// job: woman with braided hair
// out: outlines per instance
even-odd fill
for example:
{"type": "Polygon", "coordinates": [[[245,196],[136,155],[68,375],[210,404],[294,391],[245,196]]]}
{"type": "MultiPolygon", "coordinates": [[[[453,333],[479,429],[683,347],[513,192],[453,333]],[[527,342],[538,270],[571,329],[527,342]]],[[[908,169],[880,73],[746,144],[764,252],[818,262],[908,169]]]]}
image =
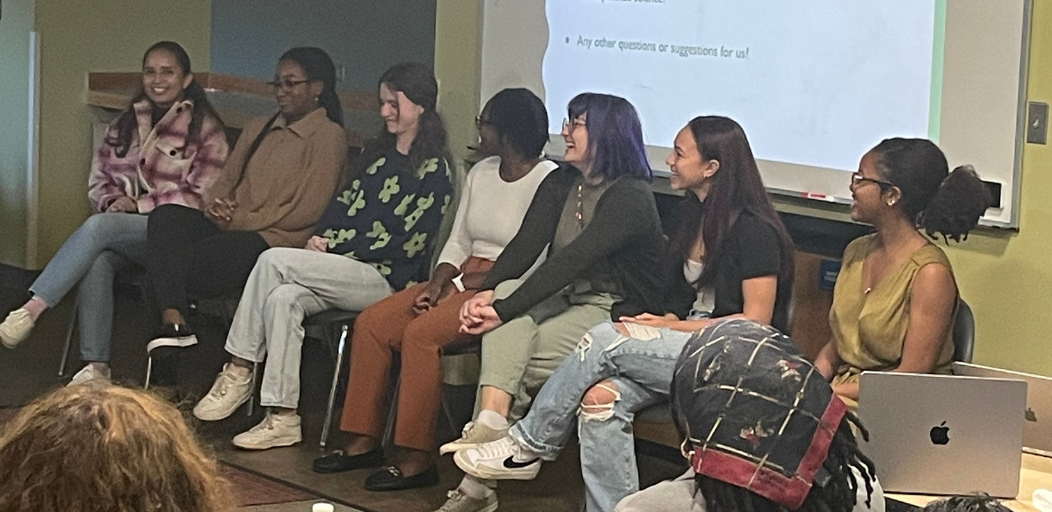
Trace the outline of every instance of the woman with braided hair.
{"type": "Polygon", "coordinates": [[[738,319],[715,324],[691,337],[677,361],[670,397],[675,425],[683,440],[682,450],[692,469],[678,479],[656,485],[623,499],[614,511],[777,512],[876,512],[885,510],[884,496],[871,461],[860,452],[850,427],[855,426],[865,439],[869,435],[818,371],[802,354],[790,338],[767,326],[748,320],[738,319]]]}

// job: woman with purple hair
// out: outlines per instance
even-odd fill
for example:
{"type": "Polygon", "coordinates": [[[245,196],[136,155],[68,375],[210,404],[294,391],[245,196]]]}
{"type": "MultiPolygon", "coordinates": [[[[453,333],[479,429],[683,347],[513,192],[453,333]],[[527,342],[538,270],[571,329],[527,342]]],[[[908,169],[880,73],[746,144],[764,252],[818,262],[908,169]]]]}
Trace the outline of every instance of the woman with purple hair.
{"type": "MultiPolygon", "coordinates": [[[[539,389],[589,329],[597,323],[627,316],[663,312],[663,275],[661,271],[665,248],[658,212],[649,185],[651,171],[646,158],[639,118],[633,106],[622,97],[584,92],[571,100],[562,132],[566,145],[565,162],[542,181],[517,234],[498,258],[477,294],[461,308],[462,333],[483,335],[481,375],[476,419],[465,427],[462,437],[440,448],[446,454],[505,437],[509,418],[519,418],[530,402],[529,393],[539,389]],[[547,258],[528,279],[519,280],[547,247],[547,258]]],[[[440,510],[495,510],[496,495],[481,481],[467,477],[440,510]]]]}

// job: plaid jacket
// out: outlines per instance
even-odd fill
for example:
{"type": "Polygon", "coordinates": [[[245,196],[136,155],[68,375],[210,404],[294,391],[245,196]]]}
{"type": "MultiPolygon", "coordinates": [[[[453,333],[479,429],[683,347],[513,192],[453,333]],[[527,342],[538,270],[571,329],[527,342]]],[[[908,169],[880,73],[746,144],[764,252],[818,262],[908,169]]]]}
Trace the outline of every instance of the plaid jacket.
{"type": "MultiPolygon", "coordinates": [[[[119,197],[126,196],[136,200],[139,213],[145,214],[160,205],[174,203],[198,209],[202,208],[202,197],[219,175],[228,156],[229,148],[222,125],[214,118],[206,117],[202,124],[199,141],[187,141],[187,134],[193,111],[193,101],[185,100],[174,104],[155,126],[152,125],[150,104],[147,99],[133,105],[139,129],[133,134],[129,149],[124,157],[117,156],[115,148],[103,142],[94,156],[89,182],[89,196],[97,212],[102,212],[119,197]]],[[[106,140],[116,139],[117,130],[115,121],[108,127],[106,140]]]]}

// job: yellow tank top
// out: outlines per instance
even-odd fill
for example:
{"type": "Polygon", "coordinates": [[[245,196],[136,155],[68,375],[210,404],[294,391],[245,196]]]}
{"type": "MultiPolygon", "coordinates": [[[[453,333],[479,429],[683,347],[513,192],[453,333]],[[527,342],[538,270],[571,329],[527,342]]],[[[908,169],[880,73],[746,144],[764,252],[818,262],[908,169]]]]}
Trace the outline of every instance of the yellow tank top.
{"type": "MultiPolygon", "coordinates": [[[[838,353],[844,364],[838,371],[838,375],[855,374],[865,370],[889,370],[899,366],[909,321],[909,305],[912,282],[919,269],[928,264],[940,264],[952,271],[952,267],[944,252],[936,244],[929,243],[914,252],[907,261],[891,271],[866,294],[863,283],[863,263],[870,250],[874,235],[868,235],[851,242],[845,250],[840,272],[836,281],[829,321],[838,353]]],[[[947,330],[935,368],[935,373],[948,373],[954,351],[951,328],[947,330]]]]}

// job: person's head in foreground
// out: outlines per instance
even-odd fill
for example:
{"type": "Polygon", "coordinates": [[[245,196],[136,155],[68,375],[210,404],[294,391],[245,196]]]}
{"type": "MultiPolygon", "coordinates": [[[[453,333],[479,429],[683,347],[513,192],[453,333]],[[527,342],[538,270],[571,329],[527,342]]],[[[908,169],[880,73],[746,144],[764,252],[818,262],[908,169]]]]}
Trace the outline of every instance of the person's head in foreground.
{"type": "Polygon", "coordinates": [[[864,436],[869,436],[811,363],[805,359],[791,339],[766,325],[746,320],[733,320],[716,324],[694,335],[680,354],[669,395],[676,426],[684,440],[683,450],[696,474],[696,490],[704,498],[707,512],[770,511],[847,512],[860,503],[868,509],[874,496],[874,465],[859,451],[850,427],[853,423],[864,436]]]}
{"type": "Polygon", "coordinates": [[[973,494],[975,495],[955,496],[931,502],[923,508],[923,512],[1010,512],[1010,509],[1004,505],[997,499],[986,494],[973,494]]]}
{"type": "Polygon", "coordinates": [[[216,463],[201,450],[177,409],[155,396],[136,390],[111,386],[82,385],[63,388],[39,398],[25,407],[0,432],[0,512],[68,511],[89,512],[218,512],[232,509],[225,482],[218,477],[216,463]]]}

